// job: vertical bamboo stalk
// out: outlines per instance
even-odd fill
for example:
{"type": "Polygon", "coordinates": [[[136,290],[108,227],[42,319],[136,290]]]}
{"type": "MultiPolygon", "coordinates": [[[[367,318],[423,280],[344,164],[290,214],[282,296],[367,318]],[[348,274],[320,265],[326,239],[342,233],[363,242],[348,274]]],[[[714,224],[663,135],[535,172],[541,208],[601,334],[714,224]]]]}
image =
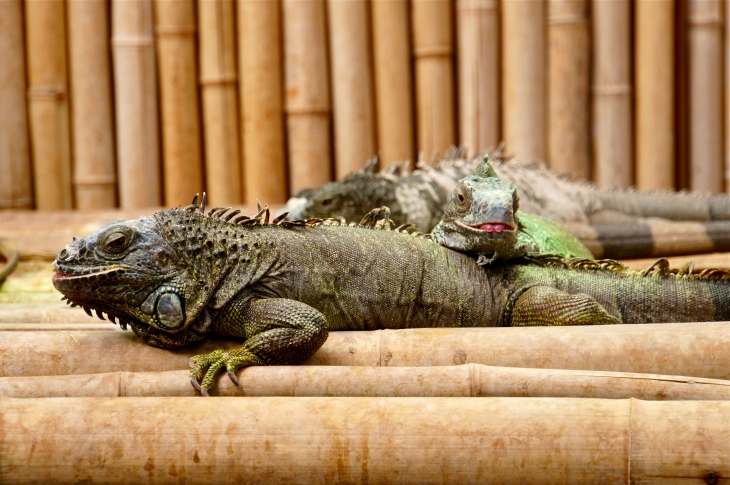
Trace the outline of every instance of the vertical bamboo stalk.
{"type": "Polygon", "coordinates": [[[689,135],[690,186],[691,190],[722,192],[724,188],[722,125],[723,110],[721,101],[723,88],[722,79],[723,60],[722,53],[722,17],[720,0],[690,0],[689,5],[688,30],[689,44],[689,135]]]}
{"type": "Polygon", "coordinates": [[[674,97],[674,50],[673,46],[674,30],[674,0],[635,0],[635,11],[634,36],[635,42],[635,94],[636,166],[636,185],[642,189],[674,189],[675,183],[674,97]]]}
{"type": "Polygon", "coordinates": [[[590,178],[590,100],[589,96],[590,74],[590,48],[588,20],[588,0],[549,0],[548,5],[548,43],[549,47],[548,62],[548,159],[552,168],[559,172],[575,174],[582,178],[590,178]]]}
{"type": "Polygon", "coordinates": [[[412,10],[413,48],[415,62],[416,107],[418,150],[428,158],[447,149],[456,142],[455,131],[453,61],[452,7],[451,0],[412,0],[411,5],[412,10]]]}
{"type": "Polygon", "coordinates": [[[21,0],[0,1],[0,51],[3,57],[3,65],[0,73],[0,146],[0,208],[30,208],[33,203],[31,166],[26,99],[25,53],[23,31],[23,12],[21,0]]]}
{"type": "Polygon", "coordinates": [[[331,56],[334,134],[335,178],[340,179],[349,173],[360,169],[366,160],[376,154],[372,76],[372,68],[370,63],[369,30],[366,0],[328,0],[329,47],[331,56]]]}
{"type": "Polygon", "coordinates": [[[239,139],[235,25],[233,0],[198,0],[199,50],[200,78],[204,132],[205,168],[207,193],[211,204],[215,206],[227,206],[241,203],[241,161],[239,139]]]}
{"type": "Polygon", "coordinates": [[[400,160],[414,160],[414,147],[413,92],[411,64],[409,11],[408,0],[372,0],[371,7],[376,117],[378,147],[382,163],[387,165],[400,160]]]}
{"type": "Polygon", "coordinates": [[[161,107],[164,179],[164,204],[168,206],[189,203],[193,195],[202,189],[202,178],[200,115],[198,95],[195,35],[196,31],[195,8],[193,0],[155,0],[155,28],[160,79],[159,83],[161,107]]]}
{"type": "Polygon", "coordinates": [[[611,1],[593,0],[591,5],[593,25],[593,116],[594,178],[599,186],[627,187],[633,184],[632,118],[631,50],[631,4],[629,0],[615,0],[611,1]]]}
{"type": "Polygon", "coordinates": [[[471,155],[496,146],[500,141],[500,116],[499,81],[500,74],[499,43],[499,13],[497,0],[457,0],[456,11],[459,129],[460,144],[466,147],[471,155]]]}
{"type": "Polygon", "coordinates": [[[111,82],[108,8],[106,0],[69,0],[67,4],[70,64],[71,104],[74,164],[74,182],[76,207],[80,209],[94,209],[115,207],[116,180],[111,104],[111,82]]]}
{"type": "Polygon", "coordinates": [[[315,188],[331,180],[330,147],[330,109],[325,14],[325,0],[283,0],[285,77],[285,103],[289,158],[289,185],[292,193],[305,188],[315,188]]]}
{"type": "Polygon", "coordinates": [[[507,150],[522,159],[546,159],[546,98],[545,3],[541,1],[508,0],[501,3],[502,37],[502,76],[503,136],[507,150]]]}
{"type": "Polygon", "coordinates": [[[65,3],[54,0],[26,0],[25,4],[29,86],[28,93],[31,138],[33,157],[34,189],[37,209],[72,209],[71,169],[67,77],[65,14],[65,3]]]}
{"type": "Polygon", "coordinates": [[[117,154],[120,207],[125,208],[137,208],[161,205],[160,177],[160,144],[157,89],[153,35],[153,11],[152,0],[112,0],[112,34],[117,142],[117,154]]]}
{"type": "Polygon", "coordinates": [[[244,156],[244,191],[246,204],[255,204],[257,199],[270,203],[285,203],[287,192],[283,98],[282,46],[281,41],[281,1],[239,0],[237,5],[238,24],[239,68],[241,83],[241,103],[244,156]]]}

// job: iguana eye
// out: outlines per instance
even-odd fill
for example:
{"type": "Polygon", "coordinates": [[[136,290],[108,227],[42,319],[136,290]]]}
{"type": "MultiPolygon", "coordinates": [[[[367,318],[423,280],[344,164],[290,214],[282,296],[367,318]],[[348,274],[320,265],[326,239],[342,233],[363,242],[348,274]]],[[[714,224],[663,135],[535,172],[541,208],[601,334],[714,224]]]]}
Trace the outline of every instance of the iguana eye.
{"type": "Polygon", "coordinates": [[[132,242],[132,234],[124,230],[116,230],[109,233],[102,239],[100,246],[104,252],[114,254],[118,254],[126,250],[132,242]]]}
{"type": "Polygon", "coordinates": [[[456,189],[455,196],[455,201],[457,205],[462,208],[467,208],[471,201],[469,193],[467,189],[463,185],[459,185],[456,189]]]}
{"type": "Polygon", "coordinates": [[[333,200],[332,198],[329,198],[322,200],[320,204],[324,207],[327,207],[332,204],[333,200]]]}

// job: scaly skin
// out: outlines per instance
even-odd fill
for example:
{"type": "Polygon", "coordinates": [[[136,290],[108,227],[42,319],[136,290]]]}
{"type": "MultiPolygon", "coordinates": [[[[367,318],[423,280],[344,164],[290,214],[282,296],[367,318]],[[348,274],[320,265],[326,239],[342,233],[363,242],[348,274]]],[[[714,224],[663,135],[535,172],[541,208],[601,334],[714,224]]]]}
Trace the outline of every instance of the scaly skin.
{"type": "MultiPolygon", "coordinates": [[[[179,348],[214,334],[246,339],[240,349],[193,357],[190,381],[206,395],[213,388],[217,374],[225,368],[235,383],[235,371],[242,366],[302,363],[327,339],[328,331],[450,326],[455,327],[596,324],[729,320],[730,282],[695,276],[656,275],[645,277],[611,262],[538,257],[529,264],[503,264],[481,267],[470,257],[391,227],[386,208],[369,213],[359,228],[336,220],[268,223],[268,209],[254,217],[233,219],[222,209],[204,215],[202,206],[193,205],[130,221],[114,220],[99,230],[67,245],[56,257],[53,284],[72,303],[132,326],[151,345],[163,348],[179,348]]],[[[727,277],[728,273],[714,272],[714,277],[727,277]]]]}
{"type": "Polygon", "coordinates": [[[454,250],[478,255],[480,264],[488,264],[500,259],[508,259],[520,257],[530,253],[557,254],[565,257],[592,258],[590,251],[572,234],[560,226],[541,217],[519,212],[519,196],[514,185],[500,180],[486,156],[484,160],[466,177],[459,182],[445,207],[443,220],[435,227],[431,235],[435,242],[454,250]]]}

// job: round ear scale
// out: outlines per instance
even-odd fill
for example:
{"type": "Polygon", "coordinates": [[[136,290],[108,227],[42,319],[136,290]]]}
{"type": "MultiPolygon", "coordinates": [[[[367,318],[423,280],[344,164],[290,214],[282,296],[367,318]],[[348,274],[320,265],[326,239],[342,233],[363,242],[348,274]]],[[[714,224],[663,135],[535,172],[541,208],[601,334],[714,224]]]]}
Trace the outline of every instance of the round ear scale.
{"type": "Polygon", "coordinates": [[[483,178],[498,178],[498,177],[489,160],[489,154],[485,154],[481,163],[475,167],[471,173],[472,175],[483,178]]]}

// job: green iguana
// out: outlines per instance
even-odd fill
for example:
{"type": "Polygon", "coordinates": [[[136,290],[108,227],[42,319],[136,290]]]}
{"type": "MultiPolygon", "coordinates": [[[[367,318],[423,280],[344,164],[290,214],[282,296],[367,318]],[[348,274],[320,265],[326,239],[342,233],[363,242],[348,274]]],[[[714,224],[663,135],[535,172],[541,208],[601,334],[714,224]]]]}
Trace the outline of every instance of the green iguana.
{"type": "Polygon", "coordinates": [[[390,226],[387,209],[373,210],[358,227],[339,220],[282,221],[280,217],[269,223],[267,207],[251,219],[218,207],[206,214],[196,198],[191,206],[162,211],[136,220],[116,220],[63,248],[54,262],[53,284],[70,303],[130,326],[151,345],[163,348],[178,348],[204,339],[209,333],[246,339],[240,350],[218,351],[192,358],[191,383],[204,394],[213,389],[217,374],[225,368],[236,383],[235,371],[244,366],[304,363],[326,340],[328,331],[441,327],[564,325],[729,320],[730,312],[730,273],[720,270],[692,274],[691,267],[670,275],[662,265],[642,275],[611,261],[569,260],[555,256],[538,256],[530,264],[504,263],[481,267],[470,257],[390,226]]]}
{"type": "Polygon", "coordinates": [[[557,224],[544,218],[519,211],[519,196],[514,185],[500,180],[485,155],[483,161],[466,177],[459,182],[444,210],[444,217],[431,233],[432,240],[451,249],[479,255],[479,264],[488,264],[498,259],[508,259],[520,257],[530,253],[555,254],[570,258],[575,257],[592,259],[593,255],[573,234],[557,224]]]}
{"type": "MultiPolygon", "coordinates": [[[[583,240],[594,253],[607,257],[646,257],[658,254],[667,255],[665,248],[671,245],[671,254],[686,254],[694,252],[730,250],[730,199],[727,195],[664,191],[638,191],[634,189],[600,189],[588,182],[575,182],[548,169],[540,162],[503,161],[498,149],[491,157],[498,178],[515,185],[521,197],[521,212],[537,215],[559,223],[572,223],[569,229],[574,230],[575,223],[600,225],[583,240]],[[677,221],[695,221],[703,224],[674,224],[681,241],[665,230],[654,235],[654,225],[646,222],[655,218],[677,221]],[[621,245],[614,243],[620,237],[621,245]],[[673,244],[665,244],[669,238],[673,244]]],[[[407,164],[394,164],[379,172],[377,159],[369,161],[361,171],[349,174],[342,181],[327,183],[320,188],[301,191],[288,200],[285,209],[291,219],[322,218],[342,216],[349,220],[359,220],[374,207],[387,206],[391,208],[393,220],[398,224],[411,222],[422,232],[429,233],[443,217],[443,209],[458,181],[468,175],[481,159],[465,160],[460,150],[452,150],[444,159],[430,166],[419,164],[418,169],[410,172],[407,164]]]]}

